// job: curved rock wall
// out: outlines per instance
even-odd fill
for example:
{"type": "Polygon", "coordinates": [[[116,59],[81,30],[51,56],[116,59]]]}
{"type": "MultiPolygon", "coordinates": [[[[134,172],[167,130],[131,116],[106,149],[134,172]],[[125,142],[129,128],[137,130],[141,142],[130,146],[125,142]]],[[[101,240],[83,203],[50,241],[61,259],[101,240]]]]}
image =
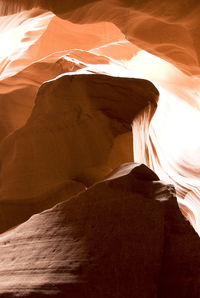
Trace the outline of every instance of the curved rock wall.
{"type": "Polygon", "coordinates": [[[190,0],[183,0],[170,1],[165,0],[161,2],[157,0],[139,1],[110,0],[104,1],[91,0],[85,1],[68,1],[63,3],[63,1],[42,1],[33,0],[28,3],[22,0],[14,1],[11,0],[3,2],[2,12],[6,13],[6,8],[12,12],[23,9],[34,7],[39,5],[41,8],[53,11],[54,13],[75,23],[86,23],[109,22],[113,23],[125,34],[126,38],[139,47],[173,63],[182,70],[190,74],[199,75],[200,47],[198,35],[200,26],[199,21],[200,6],[198,0],[188,1],[190,0]]]}

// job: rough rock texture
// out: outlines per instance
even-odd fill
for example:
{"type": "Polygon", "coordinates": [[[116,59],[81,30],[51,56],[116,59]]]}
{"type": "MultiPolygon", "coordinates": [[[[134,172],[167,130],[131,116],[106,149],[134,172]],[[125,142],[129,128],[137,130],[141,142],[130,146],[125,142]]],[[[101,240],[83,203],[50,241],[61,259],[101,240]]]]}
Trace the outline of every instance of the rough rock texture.
{"type": "Polygon", "coordinates": [[[200,294],[199,282],[200,274],[200,244],[199,239],[189,223],[185,221],[178,208],[172,187],[161,183],[153,172],[143,165],[139,165],[130,163],[123,166],[106,180],[97,184],[78,196],[59,204],[53,208],[31,217],[28,221],[14,229],[0,236],[0,263],[1,267],[0,282],[0,297],[48,297],[90,298],[113,298],[130,297],[150,298],[155,297],[164,298],[198,298],[200,294]]]}
{"type": "MultiPolygon", "coordinates": [[[[132,143],[132,122],[136,116],[144,114],[144,109],[149,105],[154,113],[158,95],[157,89],[149,81],[126,78],[120,78],[97,74],[80,74],[78,75],[64,75],[54,80],[45,83],[39,90],[33,111],[25,126],[10,135],[2,141],[0,148],[0,177],[1,181],[0,192],[0,204],[2,212],[1,219],[1,231],[19,222],[19,216],[24,220],[33,213],[44,209],[63,199],[62,195],[64,188],[65,198],[83,190],[88,186],[102,179],[115,168],[121,164],[133,160],[132,143]],[[54,201],[50,200],[52,196],[51,192],[62,194],[53,197],[54,201]],[[4,214],[13,214],[8,220],[4,214]],[[20,200],[19,206],[15,203],[20,200]]],[[[149,126],[148,117],[146,121],[149,126]]]]}

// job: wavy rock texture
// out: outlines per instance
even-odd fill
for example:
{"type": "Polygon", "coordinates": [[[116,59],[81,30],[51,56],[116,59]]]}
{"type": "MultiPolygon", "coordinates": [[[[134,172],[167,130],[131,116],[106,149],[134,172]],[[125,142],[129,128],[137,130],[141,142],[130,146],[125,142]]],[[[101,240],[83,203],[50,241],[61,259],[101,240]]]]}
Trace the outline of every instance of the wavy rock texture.
{"type": "Polygon", "coordinates": [[[160,94],[158,108],[151,122],[147,146],[147,153],[150,168],[154,170],[162,180],[175,184],[179,205],[196,230],[200,233],[200,173],[199,169],[200,159],[200,133],[196,128],[200,126],[199,104],[200,84],[199,79],[195,79],[186,75],[172,65],[163,60],[144,51],[139,51],[137,55],[130,60],[125,62],[125,66],[129,68],[133,76],[147,79],[154,83],[158,89],[160,94]]]}
{"type": "Polygon", "coordinates": [[[189,224],[183,219],[176,202],[173,188],[164,185],[158,181],[158,177],[145,166],[130,163],[123,166],[106,180],[97,184],[78,196],[53,208],[31,217],[28,221],[16,228],[0,236],[0,242],[1,254],[0,297],[59,297],[91,297],[104,298],[139,297],[143,298],[153,297],[198,298],[200,293],[199,282],[200,265],[199,260],[199,239],[189,224]]]}
{"type": "Polygon", "coordinates": [[[146,298],[150,297],[169,298],[200,298],[199,237],[180,213],[172,187],[160,183],[157,176],[143,165],[126,164],[115,170],[120,164],[133,160],[147,165],[166,181],[175,184],[180,209],[200,235],[200,153],[200,140],[197,130],[200,124],[199,109],[200,81],[199,2],[195,0],[157,1],[89,0],[85,1],[21,0],[3,0],[0,4],[0,11],[4,16],[0,17],[0,215],[0,232],[11,229],[0,236],[0,262],[2,270],[0,276],[0,297],[85,297],[146,298]],[[31,215],[43,211],[61,201],[65,201],[52,208],[34,216],[25,222],[31,215]],[[132,77],[149,79],[153,84],[145,80],[134,79],[132,77]],[[157,105],[158,89],[160,93],[158,109],[157,105]]]}
{"type": "MultiPolygon", "coordinates": [[[[1,1],[1,14],[18,13],[1,18],[2,23],[1,30],[6,31],[9,37],[14,37],[15,43],[10,43],[11,38],[5,38],[1,35],[3,59],[1,63],[1,78],[5,78],[15,74],[41,59],[53,54],[59,59],[59,52],[75,48],[83,49],[98,54],[108,56],[117,60],[123,59],[128,60],[135,55],[137,63],[133,63],[133,67],[129,76],[151,79],[161,92],[163,87],[169,97],[167,105],[161,99],[161,107],[157,113],[159,121],[153,123],[153,131],[150,129],[150,145],[143,146],[142,155],[134,146],[135,155],[139,161],[144,162],[157,172],[162,179],[175,184],[181,208],[196,229],[200,234],[200,209],[199,158],[200,146],[198,133],[193,133],[199,125],[199,121],[193,121],[195,112],[189,109],[186,115],[189,124],[185,130],[184,112],[176,104],[174,100],[174,93],[180,102],[186,102],[199,111],[199,96],[200,92],[199,69],[199,41],[198,34],[200,26],[199,21],[200,6],[198,1],[178,0],[171,2],[165,0],[161,3],[156,0],[150,1],[123,1],[119,0],[101,1],[56,1],[26,1],[20,0],[14,1],[1,1]],[[169,67],[158,68],[152,55],[150,63],[141,52],[141,48],[172,63],[182,71],[171,71],[169,67]],[[184,136],[178,142],[179,136],[184,133],[189,142],[183,142],[184,136]],[[173,113],[175,109],[180,110],[175,119],[173,113]],[[151,72],[150,76],[140,76],[142,68],[142,74],[151,72]],[[173,142],[173,155],[168,149],[173,142]],[[171,127],[176,127],[175,131],[171,134],[171,127]],[[37,7],[29,11],[22,10],[37,7]],[[162,124],[170,121],[171,125],[162,124]],[[44,9],[53,11],[47,13],[44,9]],[[140,59],[139,67],[136,65],[140,59]],[[155,75],[156,72],[163,75],[155,75]],[[162,135],[166,135],[163,141],[162,135]]],[[[25,120],[25,115],[20,116],[20,109],[18,103],[19,93],[16,98],[17,105],[16,110],[17,114],[13,115],[13,98],[10,102],[11,106],[3,97],[3,119],[5,114],[10,115],[1,123],[0,132],[1,139],[14,129],[20,127],[25,120]]],[[[30,108],[32,104],[33,96],[26,103],[23,113],[30,115],[30,108]]],[[[146,136],[144,126],[142,135],[146,136]]],[[[120,69],[115,72],[121,75],[120,69]]]]}
{"type": "Polygon", "coordinates": [[[0,36],[1,40],[0,61],[0,73],[1,79],[7,77],[11,76],[19,71],[29,64],[34,61],[35,56],[39,58],[37,50],[31,58],[27,53],[38,41],[45,32],[53,16],[52,12],[45,12],[40,9],[34,9],[34,10],[22,12],[20,14],[16,14],[9,16],[0,16],[0,27],[1,31],[0,36]],[[20,58],[23,57],[23,60],[20,58]]]}
{"type": "Polygon", "coordinates": [[[2,60],[0,67],[0,75],[1,79],[11,76],[17,73],[33,63],[52,55],[58,58],[62,57],[62,54],[68,50],[79,49],[86,51],[91,50],[99,54],[113,58],[122,59],[130,59],[138,50],[138,48],[126,40],[124,36],[118,28],[113,23],[103,22],[90,25],[86,25],[74,24],[66,20],[63,20],[51,13],[38,9],[34,9],[30,11],[23,11],[20,15],[16,14],[9,16],[0,18],[1,28],[2,33],[0,35],[3,45],[1,48],[0,62],[2,60]],[[6,35],[9,31],[10,38],[6,35]]]}
{"type": "Polygon", "coordinates": [[[56,14],[75,23],[85,23],[110,22],[114,23],[124,34],[128,40],[139,47],[164,59],[171,62],[187,73],[198,75],[200,74],[199,65],[200,57],[199,50],[200,46],[198,34],[200,28],[199,19],[200,6],[198,0],[189,1],[185,0],[170,1],[165,0],[161,3],[157,0],[138,1],[120,0],[96,1],[98,0],[78,1],[68,1],[63,3],[63,1],[44,1],[32,0],[27,4],[25,0],[19,0],[15,1],[5,1],[2,10],[6,10],[14,11],[26,8],[30,8],[38,5],[44,9],[51,10],[56,14]]]}
{"type": "Polygon", "coordinates": [[[0,194],[1,198],[2,214],[6,214],[10,212],[20,214],[8,220],[2,215],[3,219],[1,224],[4,229],[14,225],[18,222],[18,218],[30,215],[39,210],[43,210],[54,203],[63,199],[60,193],[66,198],[84,189],[88,186],[102,179],[115,168],[121,164],[133,160],[131,124],[136,116],[145,117],[143,121],[148,128],[149,120],[145,113],[145,108],[151,109],[153,114],[157,103],[158,91],[149,81],[126,78],[120,78],[97,74],[78,74],[76,75],[64,75],[42,85],[38,92],[34,108],[30,117],[24,126],[3,140],[0,147],[1,164],[0,173],[1,181],[0,194]],[[58,192],[58,196],[53,197],[55,201],[51,201],[52,193],[58,192]],[[27,208],[29,213],[17,212],[18,208],[27,212],[27,208]],[[21,201],[18,206],[16,201],[21,201]],[[32,202],[33,208],[30,208],[32,202]]]}

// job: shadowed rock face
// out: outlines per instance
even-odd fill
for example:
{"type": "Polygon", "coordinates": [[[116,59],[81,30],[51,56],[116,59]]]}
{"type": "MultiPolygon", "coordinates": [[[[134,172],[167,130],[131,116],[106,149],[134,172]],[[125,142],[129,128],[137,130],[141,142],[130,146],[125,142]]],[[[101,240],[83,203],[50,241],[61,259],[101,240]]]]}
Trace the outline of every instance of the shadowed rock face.
{"type": "MultiPolygon", "coordinates": [[[[33,213],[41,211],[57,202],[67,198],[83,190],[88,186],[102,179],[120,164],[133,160],[132,143],[132,122],[136,116],[143,114],[146,107],[152,106],[152,113],[154,113],[158,96],[158,92],[154,85],[145,80],[113,77],[99,74],[80,74],[76,75],[64,75],[46,83],[39,89],[33,111],[25,126],[13,133],[3,140],[0,147],[1,165],[0,171],[1,185],[0,189],[2,217],[1,229],[4,230],[24,220],[33,213]],[[3,215],[11,212],[12,216],[9,220],[3,215]]],[[[149,126],[149,117],[142,120],[149,126]]]]}
{"type": "Polygon", "coordinates": [[[183,218],[178,208],[172,187],[162,184],[154,173],[143,165],[130,163],[122,166],[106,180],[97,184],[78,196],[59,204],[53,208],[31,217],[28,221],[14,229],[0,236],[0,248],[1,252],[0,261],[1,268],[0,281],[0,297],[40,297],[109,298],[134,297],[147,298],[155,297],[164,298],[186,298],[190,297],[198,298],[200,293],[199,284],[200,263],[199,252],[199,239],[189,224],[183,218]]]}

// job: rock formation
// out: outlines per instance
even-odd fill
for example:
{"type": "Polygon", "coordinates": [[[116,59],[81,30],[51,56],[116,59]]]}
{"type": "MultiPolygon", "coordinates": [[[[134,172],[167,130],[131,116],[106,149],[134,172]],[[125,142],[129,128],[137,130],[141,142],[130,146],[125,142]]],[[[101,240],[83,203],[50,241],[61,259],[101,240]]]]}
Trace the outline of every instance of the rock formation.
{"type": "MultiPolygon", "coordinates": [[[[66,51],[62,51],[58,53],[52,54],[40,60],[35,62],[24,68],[16,74],[7,78],[2,79],[0,82],[0,107],[1,111],[0,128],[0,141],[9,134],[24,125],[28,119],[32,111],[37,93],[39,88],[43,82],[53,79],[59,75],[68,72],[74,72],[80,69],[85,68],[92,70],[92,66],[101,65],[109,64],[111,66],[113,63],[111,59],[81,50],[70,50],[66,51]]],[[[96,70],[99,68],[96,66],[96,70]]]]}
{"type": "MultiPolygon", "coordinates": [[[[0,192],[2,211],[1,231],[18,223],[20,216],[21,220],[37,211],[43,210],[61,200],[69,197],[102,179],[120,164],[133,160],[131,126],[135,117],[144,117],[143,121],[147,127],[150,122],[144,109],[151,110],[152,117],[157,103],[158,93],[157,89],[148,81],[128,78],[120,78],[99,74],[81,74],[69,75],[65,74],[42,85],[38,92],[32,114],[24,126],[3,140],[0,147],[1,165],[0,171],[1,183],[0,192]],[[2,214],[13,213],[13,217],[8,219],[2,214]]],[[[137,138],[133,141],[139,142],[140,137],[137,138]]]]}
{"type": "MultiPolygon", "coordinates": [[[[195,210],[200,210],[199,157],[200,145],[198,133],[190,133],[196,131],[195,127],[200,125],[200,120],[194,121],[196,110],[199,115],[199,96],[200,92],[199,69],[199,45],[198,34],[200,26],[199,21],[199,15],[200,7],[198,1],[163,1],[159,4],[157,0],[149,1],[123,1],[119,0],[99,1],[68,1],[64,3],[57,1],[32,0],[28,2],[21,0],[7,0],[1,2],[0,12],[5,15],[0,18],[1,28],[0,73],[2,79],[15,75],[33,63],[37,63],[50,55],[57,61],[69,50],[76,48],[96,54],[113,58],[127,65],[129,59],[133,56],[136,61],[133,67],[140,62],[138,70],[143,69],[143,75],[135,70],[127,76],[151,79],[156,86],[161,92],[161,98],[168,97],[167,107],[161,99],[161,106],[157,113],[159,121],[152,124],[153,132],[150,128],[150,145],[144,146],[142,156],[137,152],[138,160],[147,164],[165,180],[175,184],[179,198],[180,208],[187,210],[187,219],[196,218],[190,222],[200,234],[200,212],[195,210]],[[170,67],[162,64],[157,68],[154,57],[150,57],[151,63],[141,53],[141,48],[171,63],[177,67],[171,72],[170,67]],[[186,114],[188,125],[185,131],[184,111],[175,104],[174,95],[182,102],[187,102],[192,107],[186,114]],[[166,130],[161,123],[169,123],[170,120],[171,126],[166,130]],[[173,114],[174,109],[179,111],[175,118],[173,114]],[[177,131],[172,129],[174,133],[170,133],[171,127],[176,127],[177,131]],[[150,77],[145,77],[145,72],[151,73],[150,77]],[[168,147],[173,147],[173,157],[168,147]],[[188,142],[184,140],[183,135],[187,135],[188,142]],[[176,136],[182,134],[180,142],[176,136]],[[165,111],[171,106],[169,113],[165,111]],[[163,141],[162,135],[165,135],[165,141],[163,141]],[[184,150],[180,149],[181,142],[184,150]],[[10,13],[17,13],[13,15],[6,15],[10,13]],[[145,161],[141,158],[145,155],[145,161]]],[[[21,94],[14,95],[14,108],[13,104],[13,98],[10,98],[10,106],[4,96],[0,104],[2,109],[0,128],[0,138],[23,125],[26,117],[30,115],[34,98],[32,92],[24,108],[17,103],[21,94]],[[18,114],[12,113],[15,108],[18,114]]],[[[113,75],[113,71],[121,76],[121,70],[114,70],[114,66],[107,71],[113,75]]],[[[21,83],[16,83],[17,91],[21,83]]],[[[143,136],[147,130],[143,127],[143,136]]],[[[37,88],[31,88],[34,93],[37,88]]],[[[98,69],[94,72],[102,72],[98,69]]]]}
{"type": "Polygon", "coordinates": [[[184,0],[167,1],[91,0],[84,1],[23,0],[1,0],[0,5],[0,212],[0,297],[132,298],[200,298],[200,244],[199,240],[200,230],[200,136],[196,130],[200,125],[199,108],[200,83],[199,2],[184,0]]]}
{"type": "Polygon", "coordinates": [[[97,184],[81,194],[48,210],[33,216],[28,221],[14,229],[5,233],[0,236],[0,262],[1,266],[0,285],[0,297],[77,297],[97,298],[136,297],[146,298],[151,297],[198,298],[200,293],[199,282],[200,267],[199,248],[199,239],[190,225],[183,218],[178,208],[172,187],[160,183],[157,176],[145,166],[130,163],[123,166],[106,180],[97,184]]]}
{"type": "Polygon", "coordinates": [[[69,1],[65,2],[61,1],[56,2],[53,0],[48,1],[40,0],[32,0],[28,2],[25,0],[2,0],[4,12],[15,12],[22,9],[37,7],[51,11],[57,15],[74,23],[85,24],[104,22],[110,22],[115,24],[121,31],[125,35],[126,39],[131,41],[135,45],[164,59],[171,62],[184,71],[191,74],[200,75],[199,64],[200,58],[198,33],[200,28],[199,19],[200,6],[198,0],[194,0],[190,1],[186,0],[181,0],[171,1],[165,0],[161,3],[157,0],[138,1],[122,0],[89,0],[69,1]]]}

